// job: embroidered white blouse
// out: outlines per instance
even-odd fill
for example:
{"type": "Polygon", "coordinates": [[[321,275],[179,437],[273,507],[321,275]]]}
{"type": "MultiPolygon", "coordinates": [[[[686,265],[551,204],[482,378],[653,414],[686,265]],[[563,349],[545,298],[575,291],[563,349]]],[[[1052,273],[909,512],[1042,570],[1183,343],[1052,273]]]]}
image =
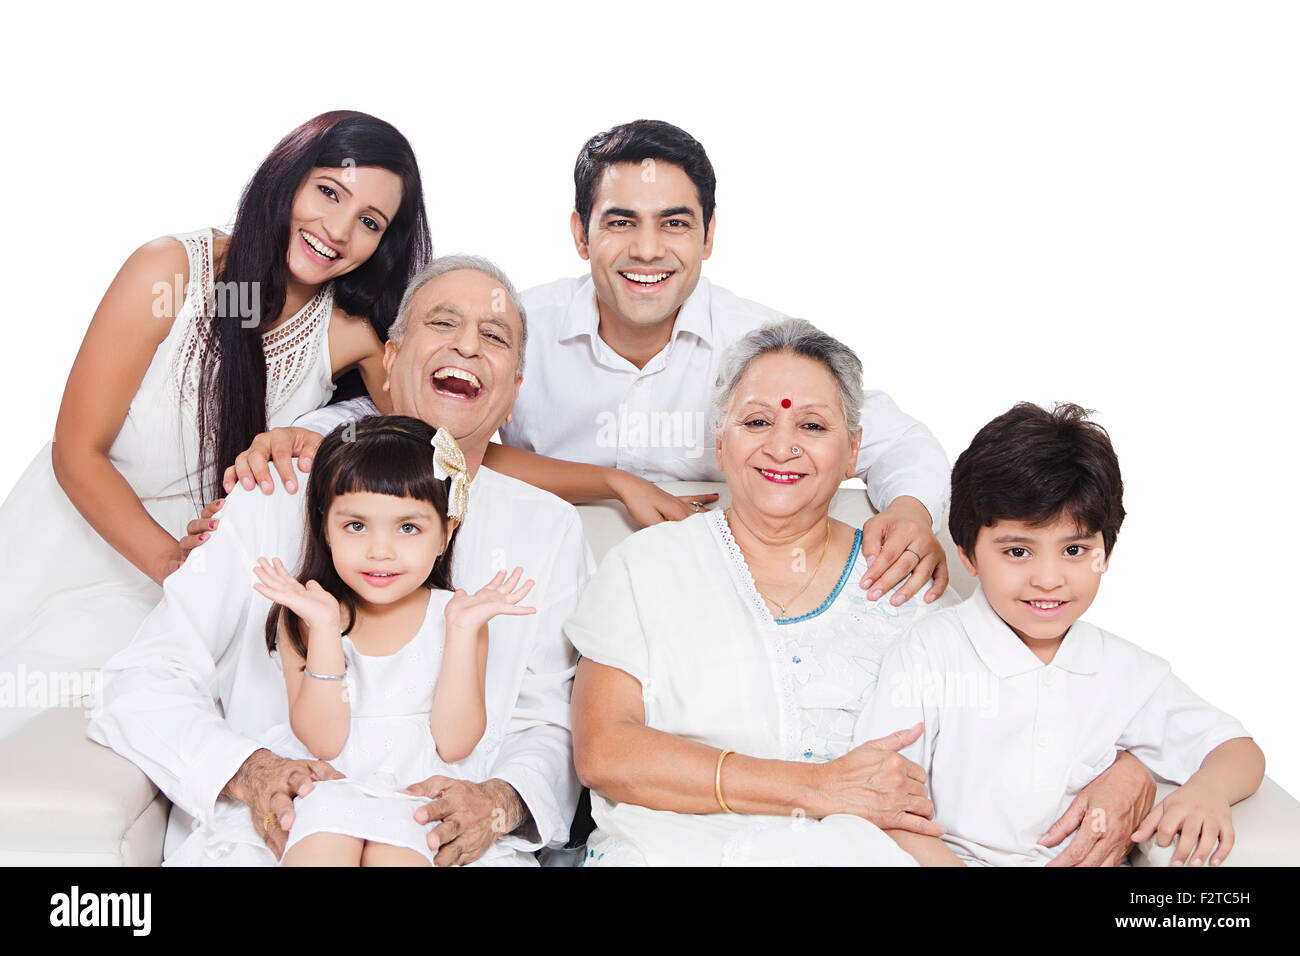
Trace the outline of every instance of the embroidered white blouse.
{"type": "MultiPolygon", "coordinates": [[[[912,621],[936,609],[918,597],[895,609],[887,598],[872,603],[853,583],[866,571],[859,535],[834,591],[813,613],[776,622],[758,592],[721,511],[645,528],[610,550],[565,627],[567,637],[585,658],[626,671],[642,684],[647,727],[754,757],[805,762],[828,761],[848,752],[857,717],[872,694],[881,657],[912,621]]],[[[589,841],[585,864],[707,865],[757,863],[910,865],[912,860],[868,821],[842,814],[818,820],[752,815],[682,814],[609,801],[593,791],[591,808],[598,828],[589,841]]]]}

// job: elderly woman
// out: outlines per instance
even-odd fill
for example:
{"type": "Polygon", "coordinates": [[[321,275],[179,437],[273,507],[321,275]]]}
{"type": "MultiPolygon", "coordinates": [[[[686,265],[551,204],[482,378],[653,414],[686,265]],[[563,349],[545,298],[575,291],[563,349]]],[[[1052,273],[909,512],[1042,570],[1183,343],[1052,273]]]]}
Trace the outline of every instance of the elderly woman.
{"type": "Polygon", "coordinates": [[[861,435],[862,367],[854,352],[803,320],[789,320],[755,330],[735,345],[724,364],[714,402],[719,412],[716,456],[731,493],[731,507],[639,531],[609,553],[565,629],[582,656],[573,693],[575,756],[579,776],[591,789],[596,825],[584,864],[826,863],[911,865],[913,860],[874,824],[937,835],[921,769],[893,752],[915,738],[916,729],[850,751],[854,722],[872,691],[880,657],[911,621],[947,603],[870,601],[860,589],[846,585],[866,574],[860,530],[829,518],[828,507],[841,481],[852,476],[861,435]]]}
{"type": "MultiPolygon", "coordinates": [[[[938,833],[922,769],[895,752],[920,735],[920,725],[851,749],[853,725],[875,687],[880,659],[913,620],[953,601],[948,596],[928,606],[916,597],[894,608],[886,595],[874,602],[848,583],[866,573],[860,530],[829,518],[828,507],[841,480],[851,476],[861,434],[862,366],[852,350],[800,319],[758,328],[733,346],[720,375],[714,403],[719,413],[716,454],[733,499],[730,508],[643,529],[609,552],[564,630],[581,655],[571,703],[578,777],[591,789],[595,823],[583,865],[851,864],[914,865],[913,855],[925,861],[938,833]]],[[[1155,786],[1135,758],[1125,754],[1077,800],[1043,840],[1053,846],[1079,827],[1085,816],[1114,823],[1085,828],[1052,865],[1119,863],[1130,846],[1127,838],[1150,805],[1155,786]]]]}

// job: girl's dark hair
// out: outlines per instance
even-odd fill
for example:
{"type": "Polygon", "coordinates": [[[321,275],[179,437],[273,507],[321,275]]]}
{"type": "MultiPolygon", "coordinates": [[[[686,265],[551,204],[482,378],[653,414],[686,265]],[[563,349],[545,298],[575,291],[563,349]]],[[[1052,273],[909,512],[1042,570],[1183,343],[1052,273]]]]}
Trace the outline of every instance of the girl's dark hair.
{"type": "Polygon", "coordinates": [[[1047,524],[1063,516],[1071,517],[1085,534],[1102,533],[1105,554],[1108,558],[1126,513],[1122,505],[1123,486],[1117,457],[1105,428],[1087,418],[1089,412],[1076,404],[1061,403],[1050,412],[1031,403],[1020,403],[984,426],[958,458],[952,472],[949,529],[955,544],[972,556],[979,530],[1004,519],[1034,525],[1047,524]]]}
{"type": "MultiPolygon", "coordinates": [[[[446,526],[450,481],[434,478],[432,438],[437,430],[421,420],[405,416],[373,416],[335,427],[322,441],[314,458],[306,491],[307,531],[301,570],[297,577],[302,584],[314,579],[348,611],[348,622],[342,633],[349,633],[356,620],[356,597],[338,576],[326,536],[326,520],[331,503],[339,495],[364,491],[431,502],[446,526]]],[[[284,614],[285,629],[296,651],[305,659],[307,651],[298,615],[276,603],[268,615],[264,634],[269,652],[276,650],[279,619],[284,614]]],[[[452,591],[450,574],[455,536],[454,530],[444,551],[436,561],[423,586],[452,591]]]]}
{"type": "Polygon", "coordinates": [[[431,259],[432,247],[417,162],[406,138],[392,125],[367,114],[353,111],[334,111],[318,115],[284,137],[261,164],[244,190],[216,282],[218,306],[208,320],[199,380],[198,424],[202,481],[209,501],[221,495],[221,473],[266,425],[266,369],[261,334],[281,316],[286,300],[291,211],[295,194],[314,167],[379,167],[397,174],[402,182],[402,202],[368,261],[333,281],[334,303],[346,313],[367,318],[383,343],[395,316],[406,282],[431,259]],[[255,304],[258,321],[255,327],[242,317],[220,314],[231,300],[255,304]]]}

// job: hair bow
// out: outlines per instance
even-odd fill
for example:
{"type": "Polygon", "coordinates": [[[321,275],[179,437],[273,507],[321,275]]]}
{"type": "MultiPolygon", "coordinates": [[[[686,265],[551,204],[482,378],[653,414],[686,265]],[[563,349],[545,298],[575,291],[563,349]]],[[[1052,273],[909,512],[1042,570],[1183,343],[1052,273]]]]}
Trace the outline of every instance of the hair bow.
{"type": "Polygon", "coordinates": [[[430,442],[434,448],[433,463],[435,477],[439,480],[452,479],[448,504],[448,516],[458,522],[462,521],[468,506],[469,492],[469,478],[463,453],[452,435],[444,428],[439,428],[430,442]]]}

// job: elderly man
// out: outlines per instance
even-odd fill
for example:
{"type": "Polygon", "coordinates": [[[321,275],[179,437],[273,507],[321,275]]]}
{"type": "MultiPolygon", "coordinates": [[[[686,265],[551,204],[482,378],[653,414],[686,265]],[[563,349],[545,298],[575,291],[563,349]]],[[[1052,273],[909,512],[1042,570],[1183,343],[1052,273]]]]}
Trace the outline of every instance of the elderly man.
{"type": "MultiPolygon", "coordinates": [[[[468,782],[435,777],[414,788],[431,799],[414,814],[420,823],[437,822],[428,837],[438,865],[535,862],[529,851],[564,841],[577,799],[567,704],[577,657],[560,631],[593,567],[574,507],[549,494],[481,466],[490,438],[508,414],[522,379],[526,326],[513,286],[493,264],[473,257],[445,257],[434,261],[409,287],[386,347],[384,366],[394,411],[448,428],[460,444],[472,478],[469,508],[457,540],[452,577],[474,588],[502,567],[523,566],[535,580],[536,615],[523,618],[525,640],[492,641],[489,667],[518,681],[517,705],[491,779],[468,782]]],[[[281,675],[265,649],[263,630],[269,603],[253,590],[252,566],[261,555],[297,560],[304,533],[304,490],[296,482],[266,495],[238,489],[225,500],[220,530],[164,584],[164,597],[128,647],[104,666],[104,712],[91,723],[90,735],[138,764],[174,803],[165,851],[168,862],[272,863],[281,855],[293,818],[292,797],[337,774],[323,761],[286,760],[260,747],[257,735],[287,719],[281,675]],[[206,838],[220,800],[244,803],[265,846],[212,846],[206,838]]],[[[336,413],[328,409],[306,425],[328,430],[336,413]]]]}

